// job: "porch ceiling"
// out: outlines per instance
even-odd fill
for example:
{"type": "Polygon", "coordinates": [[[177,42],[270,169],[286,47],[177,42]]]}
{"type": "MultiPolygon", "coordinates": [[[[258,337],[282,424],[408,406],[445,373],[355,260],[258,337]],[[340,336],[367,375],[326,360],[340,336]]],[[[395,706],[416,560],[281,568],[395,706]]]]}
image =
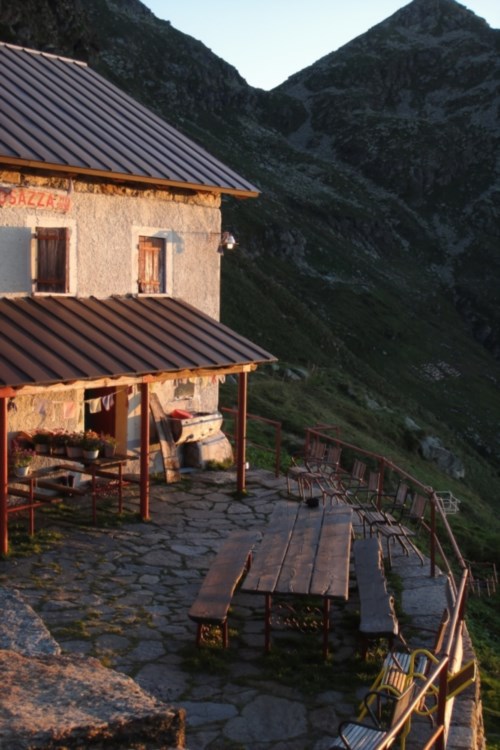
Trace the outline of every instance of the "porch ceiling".
{"type": "Polygon", "coordinates": [[[193,370],[216,370],[275,361],[275,357],[224,325],[181,300],[164,297],[112,297],[104,299],[45,296],[43,297],[0,298],[0,387],[17,388],[30,385],[49,385],[80,380],[93,380],[110,377],[155,375],[193,370]]]}

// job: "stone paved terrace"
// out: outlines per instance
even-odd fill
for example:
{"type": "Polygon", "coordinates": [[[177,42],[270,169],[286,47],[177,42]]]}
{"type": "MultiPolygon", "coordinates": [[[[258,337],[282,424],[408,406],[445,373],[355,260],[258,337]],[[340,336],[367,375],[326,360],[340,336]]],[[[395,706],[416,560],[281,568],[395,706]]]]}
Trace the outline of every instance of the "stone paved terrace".
{"type": "MultiPolygon", "coordinates": [[[[370,684],[375,666],[366,672],[358,657],[355,584],[348,604],[332,606],[331,661],[326,667],[320,662],[321,638],[320,634],[275,633],[272,659],[263,655],[263,600],[237,592],[230,617],[230,648],[226,651],[195,648],[195,625],[186,615],[217,547],[230,530],[237,528],[263,528],[277,504],[298,501],[287,496],[284,480],[264,471],[249,471],[247,478],[248,494],[242,499],[235,499],[235,474],[214,472],[190,474],[176,486],[152,485],[151,522],[132,521],[116,527],[78,526],[39,514],[38,526],[50,524],[64,532],[61,541],[49,549],[26,557],[0,561],[0,584],[7,590],[17,590],[40,616],[64,654],[95,657],[114,670],[129,676],[152,697],[187,711],[186,747],[190,750],[327,750],[340,720],[354,716],[359,698],[370,684]],[[309,641],[313,662],[298,672],[296,681],[288,675],[281,679],[272,670],[276,653],[282,669],[293,657],[293,638],[309,641]],[[319,689],[307,693],[300,676],[317,672],[327,676],[319,689]],[[214,654],[224,670],[210,668],[214,654]]],[[[447,600],[447,579],[441,575],[432,581],[414,554],[407,558],[395,550],[394,568],[403,583],[402,606],[413,625],[436,626],[447,600]]],[[[472,747],[469,730],[471,702],[470,696],[450,747],[461,750],[472,747]]],[[[421,747],[426,728],[418,725],[406,746],[411,750],[421,747]]],[[[8,648],[8,635],[0,626],[0,648],[8,648]]],[[[127,501],[136,510],[136,499],[131,494],[127,501]]],[[[11,619],[7,630],[16,629],[11,619]]]]}

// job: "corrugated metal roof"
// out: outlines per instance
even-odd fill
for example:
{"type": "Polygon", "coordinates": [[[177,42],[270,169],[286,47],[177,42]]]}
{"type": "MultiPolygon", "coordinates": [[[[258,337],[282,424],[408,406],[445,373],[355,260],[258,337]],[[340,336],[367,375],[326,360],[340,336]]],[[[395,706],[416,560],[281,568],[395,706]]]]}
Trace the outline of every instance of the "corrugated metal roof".
{"type": "Polygon", "coordinates": [[[273,356],[226,326],[181,300],[164,297],[111,297],[106,299],[46,296],[40,297],[0,298],[0,386],[44,385],[119,376],[133,376],[209,368],[213,369],[274,361],[273,356]]]}
{"type": "Polygon", "coordinates": [[[258,194],[258,189],[153,113],[81,62],[6,44],[0,42],[0,100],[0,163],[19,164],[98,175],[212,190],[249,196],[258,194]]]}

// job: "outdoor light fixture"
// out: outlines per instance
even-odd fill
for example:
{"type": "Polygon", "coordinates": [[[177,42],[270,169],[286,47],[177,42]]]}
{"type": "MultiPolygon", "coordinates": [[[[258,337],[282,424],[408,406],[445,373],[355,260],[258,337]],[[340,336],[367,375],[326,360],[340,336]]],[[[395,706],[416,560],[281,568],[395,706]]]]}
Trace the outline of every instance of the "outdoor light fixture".
{"type": "Polygon", "coordinates": [[[235,247],[237,243],[233,235],[230,232],[226,231],[222,234],[218,250],[219,254],[223,254],[226,249],[231,251],[235,247]]]}

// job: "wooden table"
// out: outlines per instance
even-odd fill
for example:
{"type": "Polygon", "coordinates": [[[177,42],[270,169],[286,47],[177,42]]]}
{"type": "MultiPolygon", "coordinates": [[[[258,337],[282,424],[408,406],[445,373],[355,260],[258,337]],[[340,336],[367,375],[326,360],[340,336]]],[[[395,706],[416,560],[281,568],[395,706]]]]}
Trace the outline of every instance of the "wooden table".
{"type": "Polygon", "coordinates": [[[352,531],[352,510],[344,507],[327,508],[323,507],[310,508],[305,504],[287,506],[274,513],[269,526],[264,533],[261,543],[255,550],[252,566],[243,582],[242,592],[265,595],[265,650],[270,651],[271,611],[273,595],[313,596],[323,598],[322,624],[323,632],[323,655],[325,659],[328,654],[329,616],[331,599],[347,600],[349,588],[349,574],[352,531]]]}
{"type": "Polygon", "coordinates": [[[89,489],[61,483],[61,479],[65,476],[75,474],[86,474],[91,476],[92,519],[95,526],[97,519],[97,499],[99,492],[98,477],[108,479],[116,483],[118,499],[118,509],[120,514],[123,509],[123,487],[126,483],[123,477],[123,470],[127,463],[133,456],[119,454],[112,457],[101,457],[90,460],[78,457],[74,459],[62,458],[65,463],[51,465],[32,471],[24,477],[9,476],[8,489],[8,494],[19,497],[24,498],[26,502],[8,507],[8,513],[12,514],[28,510],[29,516],[29,534],[33,536],[35,529],[35,510],[47,504],[61,502],[67,497],[89,495],[89,489]]]}
{"type": "Polygon", "coordinates": [[[125,483],[123,477],[123,470],[129,460],[135,457],[124,454],[117,454],[112,457],[100,457],[93,459],[76,458],[74,460],[78,466],[67,464],[60,467],[74,473],[87,474],[91,476],[92,514],[94,526],[96,524],[97,518],[97,497],[99,492],[99,488],[97,482],[97,478],[104,478],[116,482],[118,493],[118,510],[121,514],[123,510],[123,487],[125,483]]]}

